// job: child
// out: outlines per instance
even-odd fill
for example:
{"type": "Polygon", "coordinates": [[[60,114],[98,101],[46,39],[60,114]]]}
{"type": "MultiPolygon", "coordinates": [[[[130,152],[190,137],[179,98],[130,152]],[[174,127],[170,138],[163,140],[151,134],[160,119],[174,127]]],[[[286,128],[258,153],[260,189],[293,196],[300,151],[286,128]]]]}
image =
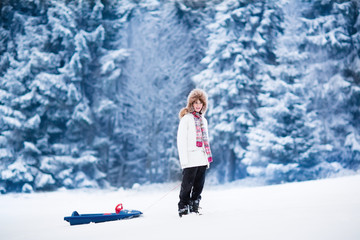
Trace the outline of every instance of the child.
{"type": "Polygon", "coordinates": [[[186,107],[182,109],[179,114],[180,120],[177,136],[177,143],[181,167],[183,169],[182,176],[182,181],[180,193],[180,200],[178,204],[178,212],[180,217],[189,213],[190,212],[199,213],[199,203],[201,199],[201,195],[205,181],[205,173],[207,169],[212,161],[212,157],[208,137],[208,126],[207,121],[204,116],[207,108],[207,96],[205,92],[199,89],[194,89],[189,94],[186,107]]]}

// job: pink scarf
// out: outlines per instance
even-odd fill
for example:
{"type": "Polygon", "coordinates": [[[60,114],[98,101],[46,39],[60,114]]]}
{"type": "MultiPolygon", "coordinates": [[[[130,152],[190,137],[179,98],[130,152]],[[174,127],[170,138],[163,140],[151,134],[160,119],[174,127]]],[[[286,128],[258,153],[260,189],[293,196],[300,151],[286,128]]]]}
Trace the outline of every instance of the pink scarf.
{"type": "Polygon", "coordinates": [[[208,139],[206,130],[204,126],[203,121],[201,114],[194,111],[192,113],[194,117],[196,130],[196,146],[198,147],[202,147],[203,142],[204,143],[205,153],[207,154],[208,158],[208,162],[210,163],[213,161],[208,139]]]}

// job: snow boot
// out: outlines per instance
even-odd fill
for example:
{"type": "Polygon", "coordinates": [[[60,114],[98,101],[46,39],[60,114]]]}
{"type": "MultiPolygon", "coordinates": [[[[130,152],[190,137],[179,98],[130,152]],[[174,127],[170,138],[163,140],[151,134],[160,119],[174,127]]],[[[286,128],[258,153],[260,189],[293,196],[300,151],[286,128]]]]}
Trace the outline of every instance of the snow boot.
{"type": "Polygon", "coordinates": [[[195,201],[191,201],[190,204],[190,213],[193,213],[200,214],[199,211],[200,206],[199,208],[199,206],[200,200],[193,200],[195,201]]]}
{"type": "Polygon", "coordinates": [[[179,208],[178,213],[179,213],[179,217],[183,217],[181,216],[189,214],[189,206],[187,205],[182,208],[179,208]]]}

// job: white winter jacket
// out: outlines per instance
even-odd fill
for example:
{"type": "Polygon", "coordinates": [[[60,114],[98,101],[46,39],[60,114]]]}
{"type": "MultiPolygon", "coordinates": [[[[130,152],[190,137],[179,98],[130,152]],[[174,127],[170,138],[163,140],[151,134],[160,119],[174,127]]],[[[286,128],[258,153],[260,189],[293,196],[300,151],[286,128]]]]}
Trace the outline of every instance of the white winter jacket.
{"type": "MultiPolygon", "coordinates": [[[[208,166],[209,168],[208,158],[205,152],[204,147],[196,147],[196,130],[194,117],[190,112],[181,118],[180,121],[177,134],[177,144],[180,161],[181,167],[182,169],[191,167],[204,166],[208,166]]],[[[207,121],[202,115],[202,120],[203,120],[206,131],[208,134],[208,126],[207,121]]]]}

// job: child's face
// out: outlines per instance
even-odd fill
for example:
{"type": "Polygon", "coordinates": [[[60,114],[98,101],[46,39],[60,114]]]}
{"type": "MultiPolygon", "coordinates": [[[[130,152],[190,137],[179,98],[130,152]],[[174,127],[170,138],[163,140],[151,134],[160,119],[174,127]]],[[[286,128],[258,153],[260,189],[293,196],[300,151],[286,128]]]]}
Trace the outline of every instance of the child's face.
{"type": "Polygon", "coordinates": [[[196,112],[200,112],[203,106],[203,104],[199,99],[197,100],[193,103],[193,107],[196,112]]]}

